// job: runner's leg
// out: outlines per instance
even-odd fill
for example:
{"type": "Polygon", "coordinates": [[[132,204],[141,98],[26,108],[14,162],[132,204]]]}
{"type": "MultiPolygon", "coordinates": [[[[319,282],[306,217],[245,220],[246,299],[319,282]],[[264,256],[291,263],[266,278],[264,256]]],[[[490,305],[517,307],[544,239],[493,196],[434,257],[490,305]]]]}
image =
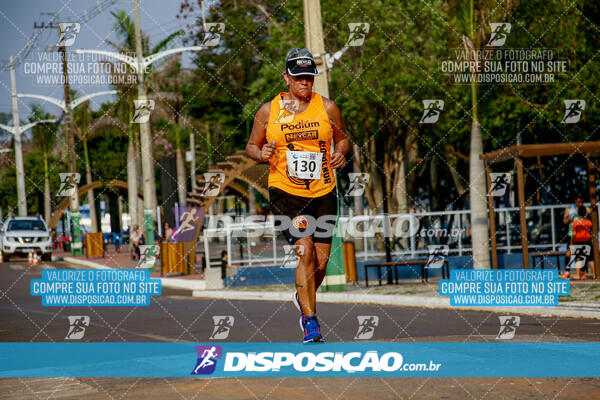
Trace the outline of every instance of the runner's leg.
{"type": "Polygon", "coordinates": [[[302,255],[299,255],[299,259],[295,275],[296,288],[302,309],[307,316],[313,316],[315,313],[316,293],[315,276],[315,269],[314,248],[311,236],[298,239],[295,243],[296,246],[304,246],[302,255]]]}
{"type": "Polygon", "coordinates": [[[331,244],[325,243],[321,243],[317,242],[314,243],[315,255],[315,290],[319,288],[323,281],[326,274],[327,263],[329,259],[331,244]]]}
{"type": "Polygon", "coordinates": [[[334,190],[328,194],[315,200],[311,204],[311,215],[319,221],[318,225],[324,222],[325,226],[317,226],[314,233],[315,263],[315,290],[319,288],[325,278],[327,265],[329,259],[331,244],[337,217],[337,199],[334,190]]]}

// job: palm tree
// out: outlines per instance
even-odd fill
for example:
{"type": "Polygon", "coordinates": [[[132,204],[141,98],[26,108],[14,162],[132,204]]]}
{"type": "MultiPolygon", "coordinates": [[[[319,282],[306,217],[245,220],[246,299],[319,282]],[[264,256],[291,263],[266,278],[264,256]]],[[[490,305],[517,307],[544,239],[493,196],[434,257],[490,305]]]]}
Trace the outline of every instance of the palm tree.
{"type": "MultiPolygon", "coordinates": [[[[75,133],[83,144],[84,156],[84,160],[86,172],[86,184],[92,184],[92,178],[87,144],[88,138],[88,123],[91,117],[89,106],[89,101],[85,101],[74,113],[75,133]]],[[[89,190],[87,194],[91,224],[91,232],[94,233],[98,232],[97,216],[96,213],[93,190],[89,190]]]]}
{"type": "MultiPolygon", "coordinates": [[[[57,139],[56,128],[56,124],[45,124],[41,125],[37,125],[32,128],[32,135],[34,147],[37,147],[42,154],[44,162],[44,217],[45,221],[49,221],[52,215],[51,206],[51,198],[48,161],[50,155],[55,149],[57,139]]],[[[39,105],[35,104],[31,106],[32,113],[29,119],[32,122],[37,120],[52,119],[55,117],[47,112],[39,105]]]]}
{"type": "MultiPolygon", "coordinates": [[[[97,118],[93,118],[89,106],[90,102],[86,100],[74,113],[74,119],[76,128],[75,133],[82,143],[84,152],[84,160],[86,171],[86,184],[91,184],[93,181],[87,143],[91,139],[99,135],[107,129],[118,128],[122,132],[126,132],[126,128],[122,121],[116,118],[113,118],[107,115],[103,115],[97,118]]],[[[94,189],[88,191],[87,195],[90,213],[91,225],[91,232],[98,232],[97,218],[94,201],[94,189]]]]}
{"type": "MultiPolygon", "coordinates": [[[[483,143],[478,113],[478,85],[475,79],[471,81],[471,114],[472,118],[471,129],[471,137],[469,161],[469,199],[471,214],[471,231],[473,259],[473,268],[489,269],[490,265],[487,202],[486,173],[483,161],[479,158],[483,151],[483,143]]],[[[477,61],[477,51],[484,42],[486,22],[495,18],[505,20],[510,14],[515,5],[509,3],[506,7],[498,8],[494,2],[488,0],[478,1],[477,6],[477,17],[474,12],[474,1],[470,0],[468,16],[462,9],[464,3],[456,1],[456,5],[464,12],[465,29],[470,35],[462,37],[463,46],[471,61],[477,61]]]]}
{"type": "Polygon", "coordinates": [[[171,58],[163,63],[161,68],[154,71],[150,80],[156,90],[148,95],[156,102],[155,115],[157,116],[166,115],[166,119],[173,125],[175,133],[176,145],[176,149],[175,153],[176,157],[177,189],[179,205],[185,206],[187,194],[186,174],[183,153],[181,133],[181,129],[189,123],[187,118],[183,113],[184,106],[183,97],[181,91],[185,81],[191,77],[188,70],[182,68],[180,60],[182,56],[178,55],[171,58]]]}
{"type": "MultiPolygon", "coordinates": [[[[471,96],[472,102],[471,113],[472,117],[471,130],[469,164],[469,200],[471,215],[471,229],[473,264],[473,268],[486,269],[490,268],[489,248],[488,241],[489,241],[487,207],[486,173],[483,161],[479,158],[483,151],[483,143],[481,133],[481,126],[479,122],[477,104],[477,84],[474,79],[471,83],[471,96]]],[[[463,37],[463,44],[467,53],[473,57],[477,57],[472,41],[469,37],[463,37]]],[[[473,0],[470,1],[470,37],[473,37],[473,0]]]]}
{"type": "MultiPolygon", "coordinates": [[[[124,75],[116,72],[112,75],[127,79],[117,80],[115,85],[121,94],[119,102],[119,118],[129,123],[133,114],[133,99],[137,98],[137,74],[127,65],[119,65],[119,68],[112,71],[127,71],[124,75]]],[[[132,206],[137,200],[137,187],[139,187],[139,172],[141,169],[139,154],[139,131],[130,126],[129,132],[130,142],[128,149],[128,200],[133,223],[134,220],[143,221],[143,214],[141,219],[134,219],[133,214],[139,215],[139,212],[134,212],[132,206]],[[133,176],[136,176],[135,183],[136,187],[129,187],[134,181],[133,176]],[[134,167],[136,171],[134,175],[134,167]]],[[[122,42],[118,43],[107,40],[107,43],[121,53],[130,54],[135,54],[135,25],[125,11],[120,10],[111,13],[115,19],[113,28],[122,42]]],[[[145,56],[156,53],[166,48],[176,37],[183,35],[184,31],[177,31],[159,42],[157,45],[150,49],[148,35],[142,34],[142,50],[145,56]]],[[[156,190],[154,189],[149,193],[143,193],[152,197],[152,204],[157,204],[156,197],[156,190]]],[[[153,178],[152,185],[155,185],[153,178]]]]}

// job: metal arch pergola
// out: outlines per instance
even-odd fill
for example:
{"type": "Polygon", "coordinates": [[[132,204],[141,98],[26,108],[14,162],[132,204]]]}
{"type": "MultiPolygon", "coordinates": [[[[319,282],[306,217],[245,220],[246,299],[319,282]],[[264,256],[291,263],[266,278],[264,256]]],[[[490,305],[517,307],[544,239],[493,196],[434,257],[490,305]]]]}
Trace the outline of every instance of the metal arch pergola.
{"type": "MultiPolygon", "coordinates": [[[[600,154],[600,141],[584,142],[553,143],[541,144],[519,145],[511,146],[498,150],[483,154],[479,157],[484,161],[487,178],[487,186],[488,194],[491,189],[491,165],[512,159],[516,161],[519,210],[521,234],[523,264],[524,268],[529,269],[529,259],[525,205],[525,196],[523,166],[522,158],[564,155],[584,155],[587,161],[590,200],[592,212],[592,218],[594,270],[594,278],[600,277],[600,252],[598,246],[598,211],[596,205],[596,171],[598,167],[597,158],[600,154]]],[[[488,195],[488,201],[491,239],[492,243],[492,265],[494,269],[498,268],[498,262],[496,232],[496,226],[493,197],[488,195]]]]}
{"type": "MultiPolygon", "coordinates": [[[[243,197],[248,198],[248,192],[239,184],[235,181],[240,181],[245,183],[252,187],[266,198],[268,198],[267,180],[269,171],[269,163],[259,163],[248,156],[245,150],[239,150],[234,154],[226,157],[225,161],[217,163],[216,167],[210,168],[208,172],[220,172],[225,174],[225,180],[221,186],[219,194],[222,194],[226,188],[232,189],[243,197]]],[[[218,196],[203,196],[202,192],[205,182],[202,176],[197,177],[198,184],[194,192],[189,193],[187,199],[188,203],[206,208],[207,210],[216,200],[218,196]]]]}
{"type": "MultiPolygon", "coordinates": [[[[106,187],[127,190],[128,187],[126,182],[119,180],[113,180],[109,182],[96,181],[78,188],[78,196],[80,197],[87,193],[88,191],[106,186],[106,187]]],[[[70,198],[66,196],[57,206],[48,222],[48,228],[55,228],[64,213],[69,206],[70,198]]],[[[138,197],[143,198],[143,191],[140,189],[138,189],[138,197]]]]}

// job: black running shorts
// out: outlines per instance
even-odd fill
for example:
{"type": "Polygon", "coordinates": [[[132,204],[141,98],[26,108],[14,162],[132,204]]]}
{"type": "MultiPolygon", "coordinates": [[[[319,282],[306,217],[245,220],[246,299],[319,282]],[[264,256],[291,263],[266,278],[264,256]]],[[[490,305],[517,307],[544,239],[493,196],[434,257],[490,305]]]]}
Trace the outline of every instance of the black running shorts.
{"type": "Polygon", "coordinates": [[[276,216],[283,216],[288,218],[275,219],[276,230],[281,230],[289,244],[293,244],[302,237],[311,236],[314,242],[331,244],[337,217],[337,197],[335,193],[335,189],[323,196],[315,198],[309,198],[293,195],[274,187],[269,187],[270,206],[272,214],[276,216]]]}

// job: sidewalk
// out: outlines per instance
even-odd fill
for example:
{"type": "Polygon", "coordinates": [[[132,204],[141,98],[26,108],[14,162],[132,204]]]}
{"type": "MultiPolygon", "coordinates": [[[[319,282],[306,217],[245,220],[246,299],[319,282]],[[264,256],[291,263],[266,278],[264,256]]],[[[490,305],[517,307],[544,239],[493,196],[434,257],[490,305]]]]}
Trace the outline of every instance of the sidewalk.
{"type": "MultiPolygon", "coordinates": [[[[561,297],[559,305],[552,307],[488,307],[484,306],[458,307],[450,305],[449,297],[438,295],[438,287],[436,282],[425,284],[416,281],[394,285],[372,286],[368,287],[347,285],[347,292],[317,292],[317,298],[319,302],[330,303],[373,304],[391,306],[436,308],[484,311],[550,317],[564,317],[600,319],[600,282],[590,280],[586,281],[571,281],[571,296],[561,297]]],[[[290,301],[295,285],[279,285],[244,287],[231,287],[220,290],[208,290],[202,273],[184,276],[160,277],[160,272],[152,272],[151,277],[160,279],[163,287],[190,290],[193,297],[218,299],[239,300],[290,301]]],[[[126,251],[118,253],[113,251],[104,257],[88,258],[84,256],[75,257],[66,252],[53,252],[53,259],[66,261],[73,264],[96,269],[118,268],[123,269],[133,269],[137,265],[126,251]]]]}
{"type": "MultiPolygon", "coordinates": [[[[587,281],[577,282],[571,281],[571,296],[560,298],[559,306],[547,307],[542,306],[536,307],[497,307],[479,306],[461,307],[451,306],[448,296],[439,296],[437,282],[426,284],[418,282],[370,287],[347,285],[347,292],[317,292],[318,302],[331,303],[371,304],[409,307],[487,311],[491,312],[541,316],[546,317],[564,317],[600,319],[600,283],[593,281],[587,281]]],[[[224,290],[198,291],[193,292],[194,297],[241,300],[291,301],[291,296],[295,289],[293,285],[273,285],[260,287],[244,287],[228,288],[224,290]]]]}
{"type": "MultiPolygon", "coordinates": [[[[127,249],[123,249],[118,253],[114,251],[114,247],[110,246],[105,257],[100,257],[72,256],[70,253],[56,250],[53,253],[53,259],[58,261],[62,260],[79,266],[97,269],[135,269],[137,261],[133,260],[127,249]]],[[[204,290],[206,286],[202,270],[198,273],[193,275],[181,275],[161,277],[158,264],[155,272],[151,272],[151,277],[160,279],[163,287],[176,289],[195,290],[204,290]]]]}

